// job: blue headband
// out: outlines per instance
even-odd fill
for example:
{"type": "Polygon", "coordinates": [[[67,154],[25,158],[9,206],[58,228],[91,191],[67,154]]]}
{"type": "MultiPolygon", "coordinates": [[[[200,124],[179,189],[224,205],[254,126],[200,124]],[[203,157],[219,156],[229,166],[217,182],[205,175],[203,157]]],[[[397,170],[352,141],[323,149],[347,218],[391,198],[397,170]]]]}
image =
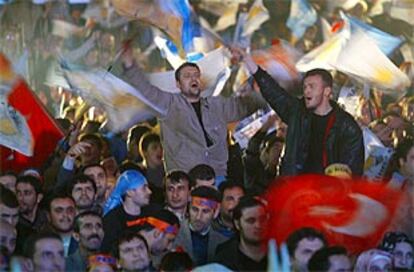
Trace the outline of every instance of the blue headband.
{"type": "Polygon", "coordinates": [[[127,191],[138,188],[148,183],[145,178],[139,171],[135,170],[127,170],[120,175],[115,186],[110,195],[106,201],[104,206],[104,210],[103,214],[106,215],[110,211],[120,205],[122,201],[122,197],[127,191]]]}

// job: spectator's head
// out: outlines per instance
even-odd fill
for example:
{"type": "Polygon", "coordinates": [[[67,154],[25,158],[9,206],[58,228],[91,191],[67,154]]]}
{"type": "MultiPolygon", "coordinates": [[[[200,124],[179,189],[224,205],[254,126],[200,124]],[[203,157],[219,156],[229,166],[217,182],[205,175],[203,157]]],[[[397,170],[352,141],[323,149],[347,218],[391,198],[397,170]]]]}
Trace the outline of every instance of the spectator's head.
{"type": "Polygon", "coordinates": [[[164,189],[166,201],[168,207],[174,210],[182,210],[186,208],[189,200],[190,194],[190,178],[184,171],[176,170],[168,173],[164,178],[164,189]]]}
{"type": "Polygon", "coordinates": [[[37,209],[38,205],[43,198],[43,195],[40,180],[32,176],[19,176],[16,181],[16,194],[19,205],[19,210],[21,214],[29,216],[35,213],[37,209]]]}
{"type": "Polygon", "coordinates": [[[104,145],[102,138],[99,134],[95,133],[86,133],[88,134],[84,134],[80,135],[79,140],[81,142],[85,142],[90,144],[90,148],[87,148],[86,152],[82,153],[81,157],[82,165],[85,165],[97,163],[100,161],[102,152],[104,145]]]}
{"type": "Polygon", "coordinates": [[[123,199],[125,204],[141,207],[149,204],[150,199],[151,191],[148,186],[147,180],[139,171],[135,170],[125,170],[119,177],[115,186],[107,200],[105,204],[104,210],[104,214],[115,208],[120,205],[123,199]]]}
{"type": "Polygon", "coordinates": [[[155,133],[151,132],[148,132],[143,135],[139,143],[139,152],[143,159],[147,167],[152,168],[159,166],[163,164],[163,148],[161,144],[161,140],[159,135],[155,133]]]}
{"type": "Polygon", "coordinates": [[[80,247],[84,249],[87,252],[95,252],[99,250],[104,237],[103,223],[102,218],[98,213],[91,211],[87,211],[81,213],[76,216],[75,220],[73,236],[77,242],[79,242],[80,247]]]}
{"type": "Polygon", "coordinates": [[[1,175],[0,176],[0,184],[2,185],[13,192],[15,192],[15,188],[17,176],[14,172],[7,172],[1,175]]]}
{"type": "Polygon", "coordinates": [[[401,271],[405,270],[406,271],[411,271],[414,267],[414,247],[413,243],[406,234],[399,232],[389,232],[386,233],[382,242],[379,248],[392,254],[393,264],[393,268],[401,271]]]}
{"type": "Polygon", "coordinates": [[[2,220],[0,220],[0,247],[5,247],[7,250],[7,255],[10,256],[13,254],[16,246],[16,242],[17,232],[15,226],[14,226],[7,222],[2,220]]]}
{"type": "Polygon", "coordinates": [[[184,96],[192,102],[198,101],[200,97],[202,86],[201,77],[201,73],[200,69],[197,64],[193,63],[186,62],[181,65],[175,72],[176,85],[181,91],[184,96]]]}
{"type": "Polygon", "coordinates": [[[220,217],[226,222],[233,222],[233,211],[239,202],[240,198],[245,195],[245,191],[244,187],[240,184],[228,180],[220,184],[219,189],[222,195],[222,198],[220,210],[220,217]]]}
{"type": "Polygon", "coordinates": [[[198,233],[203,233],[208,230],[213,220],[218,216],[220,209],[221,197],[220,192],[212,187],[203,186],[199,186],[191,192],[191,198],[189,212],[189,222],[193,230],[198,233]]]}
{"type": "Polygon", "coordinates": [[[149,268],[151,263],[149,249],[146,241],[144,237],[140,235],[135,232],[124,232],[120,238],[118,242],[116,250],[115,255],[118,259],[119,264],[124,271],[145,271],[149,268]]]}
{"type": "Polygon", "coordinates": [[[74,225],[74,220],[76,212],[75,203],[74,199],[69,195],[61,193],[63,194],[57,194],[53,195],[49,200],[48,213],[49,224],[56,232],[61,233],[68,233],[72,232],[74,225]]]}
{"type": "Polygon", "coordinates": [[[355,264],[354,271],[360,272],[365,271],[373,272],[376,271],[392,271],[392,257],[390,253],[377,249],[371,249],[361,253],[358,257],[355,264]]]}
{"type": "Polygon", "coordinates": [[[169,252],[162,258],[161,263],[159,269],[163,272],[182,272],[191,271],[193,267],[193,263],[191,257],[185,252],[169,252]]]}
{"type": "Polygon", "coordinates": [[[128,147],[129,158],[132,160],[140,163],[143,159],[139,153],[139,143],[141,139],[144,134],[151,131],[151,128],[146,125],[140,124],[131,128],[129,131],[127,143],[128,147]]]}
{"type": "Polygon", "coordinates": [[[96,194],[97,188],[95,183],[93,179],[88,176],[82,174],[74,177],[69,185],[68,193],[70,193],[75,201],[76,207],[78,211],[88,210],[92,208],[96,198],[96,194]]]}
{"type": "Polygon", "coordinates": [[[327,245],[324,235],[320,232],[312,228],[306,227],[297,230],[290,234],[287,240],[287,245],[292,264],[297,270],[302,271],[307,271],[308,262],[312,255],[318,250],[327,245]]]}
{"type": "Polygon", "coordinates": [[[64,249],[63,244],[58,234],[52,233],[38,233],[33,236],[29,237],[26,243],[25,251],[25,255],[32,260],[34,271],[51,272],[65,271],[65,266],[64,249]]]}
{"type": "Polygon", "coordinates": [[[189,171],[189,175],[193,184],[192,184],[191,188],[195,188],[199,186],[206,186],[215,187],[215,177],[216,177],[214,169],[210,166],[205,164],[199,164],[194,167],[189,171]]]}
{"type": "Polygon", "coordinates": [[[16,226],[18,222],[18,214],[19,206],[18,201],[14,193],[10,190],[0,184],[0,220],[3,220],[9,223],[13,226],[16,226]]]}
{"type": "Polygon", "coordinates": [[[267,227],[268,215],[266,211],[266,205],[264,200],[254,196],[246,195],[241,198],[236,206],[233,211],[233,220],[235,227],[239,233],[240,240],[243,240],[245,244],[257,246],[263,241],[263,234],[267,227]]]}
{"type": "Polygon", "coordinates": [[[407,138],[398,144],[397,149],[396,147],[395,155],[398,160],[399,166],[400,171],[406,176],[412,178],[414,178],[414,139],[412,138],[407,138]]]}
{"type": "Polygon", "coordinates": [[[327,70],[321,69],[314,69],[307,72],[304,77],[303,82],[303,90],[305,105],[307,109],[317,114],[322,114],[322,111],[326,110],[327,107],[329,107],[329,101],[332,94],[333,79],[331,74],[327,70]]]}
{"type": "Polygon", "coordinates": [[[117,271],[117,259],[112,256],[108,254],[95,254],[88,257],[88,261],[87,270],[89,272],[113,272],[117,271]]]}
{"type": "Polygon", "coordinates": [[[104,199],[107,189],[108,185],[107,182],[107,178],[105,170],[105,168],[99,164],[90,164],[92,165],[88,165],[84,166],[81,172],[85,175],[89,177],[94,180],[97,190],[97,199],[104,199]]]}
{"type": "Polygon", "coordinates": [[[308,270],[311,272],[343,272],[352,271],[352,264],[350,259],[347,253],[347,251],[344,247],[336,246],[331,247],[325,247],[318,250],[312,255],[308,263],[308,270]]]}
{"type": "Polygon", "coordinates": [[[276,171],[276,165],[277,167],[284,145],[284,139],[279,137],[276,137],[275,133],[270,133],[272,134],[267,135],[264,141],[262,147],[261,145],[260,159],[263,165],[267,168],[275,168],[276,171]]]}
{"type": "Polygon", "coordinates": [[[127,226],[132,227],[137,230],[137,232],[144,236],[148,244],[150,251],[152,255],[159,256],[164,253],[172,249],[172,245],[177,234],[180,226],[178,218],[170,211],[163,209],[159,210],[155,211],[151,214],[152,215],[129,222],[127,222],[127,226]]]}

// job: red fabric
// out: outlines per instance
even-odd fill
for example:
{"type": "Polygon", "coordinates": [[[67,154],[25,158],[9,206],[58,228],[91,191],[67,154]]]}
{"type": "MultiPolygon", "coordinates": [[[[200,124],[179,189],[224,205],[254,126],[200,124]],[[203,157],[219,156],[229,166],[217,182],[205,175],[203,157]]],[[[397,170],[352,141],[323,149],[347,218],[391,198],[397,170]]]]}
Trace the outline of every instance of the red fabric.
{"type": "Polygon", "coordinates": [[[32,134],[34,142],[34,151],[32,157],[28,157],[15,151],[13,151],[0,145],[1,162],[0,167],[3,170],[13,170],[18,172],[28,167],[40,167],[54,150],[58,142],[64,135],[61,130],[39,100],[22,79],[18,79],[16,83],[14,84],[13,89],[8,98],[8,103],[12,106],[25,117],[32,134]]]}
{"type": "Polygon", "coordinates": [[[292,232],[303,227],[312,227],[324,233],[330,245],[340,244],[344,246],[352,253],[357,253],[376,246],[392,220],[397,208],[401,193],[386,187],[385,183],[375,183],[360,179],[347,180],[329,176],[315,175],[303,175],[276,180],[264,196],[268,203],[270,216],[269,225],[266,241],[273,237],[279,242],[285,241],[292,232]],[[351,224],[358,225],[357,231],[365,230],[365,234],[355,235],[355,228],[352,232],[351,224]],[[383,217],[375,215],[379,210],[383,211],[383,217]],[[350,232],[338,231],[337,227],[342,227],[350,232]],[[361,198],[368,200],[361,205],[361,198]],[[366,216],[361,216],[364,209],[366,216]]]}

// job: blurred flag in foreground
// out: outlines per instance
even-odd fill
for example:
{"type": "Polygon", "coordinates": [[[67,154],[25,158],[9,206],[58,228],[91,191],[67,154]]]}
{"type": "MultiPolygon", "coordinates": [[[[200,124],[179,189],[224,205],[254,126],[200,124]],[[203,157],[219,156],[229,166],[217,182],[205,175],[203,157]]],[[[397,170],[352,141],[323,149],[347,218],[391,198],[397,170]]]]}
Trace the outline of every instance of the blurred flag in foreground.
{"type": "Polygon", "coordinates": [[[279,242],[283,242],[294,231],[303,227],[312,227],[321,231],[325,234],[329,244],[336,244],[345,245],[352,255],[370,248],[376,247],[393,218],[400,200],[400,192],[389,188],[386,184],[369,182],[361,178],[352,180],[320,175],[304,175],[283,178],[275,181],[265,194],[269,209],[270,216],[267,237],[266,241],[270,239],[275,239],[279,242]]]}
{"type": "Polygon", "coordinates": [[[23,79],[14,74],[8,61],[4,55],[0,54],[0,98],[1,102],[0,115],[0,144],[5,147],[0,147],[1,160],[0,165],[1,169],[13,170],[17,172],[29,167],[41,167],[48,157],[54,150],[59,140],[63,137],[63,133],[37,97],[29,88],[23,79]]]}
{"type": "Polygon", "coordinates": [[[308,27],[314,25],[317,19],[317,13],[308,2],[307,0],[292,0],[291,5],[289,17],[286,24],[293,34],[296,39],[300,39],[303,35],[308,27]]]}

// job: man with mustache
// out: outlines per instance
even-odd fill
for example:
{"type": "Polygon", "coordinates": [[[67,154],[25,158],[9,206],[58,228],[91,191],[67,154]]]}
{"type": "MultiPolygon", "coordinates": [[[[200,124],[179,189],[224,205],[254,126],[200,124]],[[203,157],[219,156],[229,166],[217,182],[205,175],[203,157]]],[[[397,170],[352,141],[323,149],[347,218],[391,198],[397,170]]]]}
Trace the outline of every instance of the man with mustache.
{"type": "Polygon", "coordinates": [[[87,265],[87,261],[90,256],[97,253],[100,249],[104,234],[102,217],[98,213],[91,211],[87,211],[76,215],[73,236],[79,244],[79,248],[72,254],[66,259],[66,271],[86,271],[87,265]]]}
{"type": "Polygon", "coordinates": [[[46,231],[51,231],[59,235],[63,243],[64,249],[64,256],[66,257],[76,251],[78,245],[76,241],[72,236],[73,232],[74,220],[76,212],[75,203],[74,199],[70,196],[64,193],[60,193],[58,194],[52,195],[49,201],[48,212],[48,217],[49,223],[46,227],[46,231]]]}
{"type": "Polygon", "coordinates": [[[196,266],[203,265],[211,261],[215,253],[217,245],[225,241],[226,237],[212,229],[211,225],[214,219],[218,216],[220,209],[221,196],[219,191],[211,187],[204,186],[200,186],[191,191],[191,199],[189,207],[189,219],[182,222],[180,229],[175,241],[175,246],[181,246],[192,258],[196,266]]]}
{"type": "Polygon", "coordinates": [[[220,209],[220,213],[218,217],[213,221],[212,225],[213,229],[228,238],[232,238],[234,236],[235,232],[233,221],[233,211],[239,202],[240,198],[245,195],[245,189],[241,184],[228,180],[220,184],[219,189],[223,197],[221,202],[220,209]]]}
{"type": "Polygon", "coordinates": [[[203,86],[200,67],[194,63],[187,62],[181,65],[175,72],[176,85],[181,93],[171,93],[163,91],[149,82],[142,70],[138,66],[134,58],[131,47],[126,49],[122,57],[124,72],[124,79],[137,89],[135,90],[142,96],[146,98],[142,101],[153,109],[160,122],[161,132],[161,138],[164,150],[164,159],[167,171],[178,169],[188,172],[191,168],[199,164],[211,165],[219,178],[226,176],[228,155],[227,140],[227,124],[240,120],[256,111],[265,105],[264,101],[254,92],[247,95],[227,97],[219,96],[202,97],[203,86]]]}

